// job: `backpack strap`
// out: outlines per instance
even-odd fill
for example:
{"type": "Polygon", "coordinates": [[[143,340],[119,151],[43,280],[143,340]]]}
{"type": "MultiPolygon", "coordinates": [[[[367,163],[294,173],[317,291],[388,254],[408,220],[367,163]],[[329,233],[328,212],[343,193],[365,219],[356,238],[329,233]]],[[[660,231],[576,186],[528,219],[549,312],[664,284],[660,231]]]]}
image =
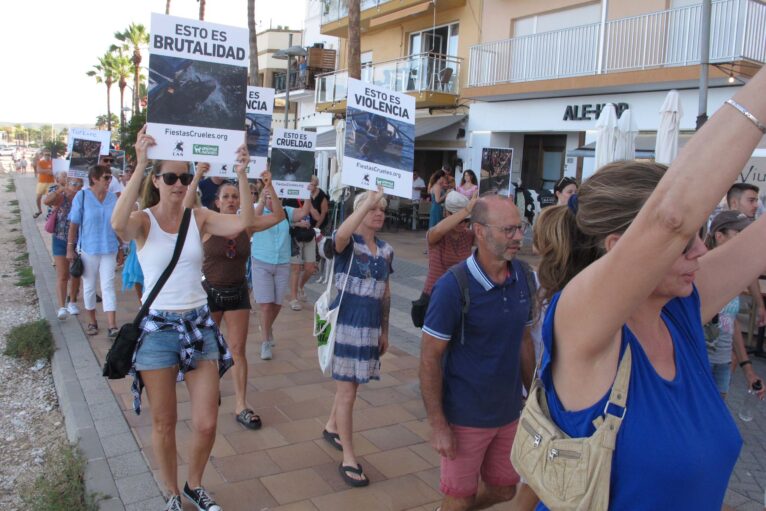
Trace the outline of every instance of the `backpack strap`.
{"type": "Polygon", "coordinates": [[[460,290],[461,302],[461,329],[460,340],[461,344],[464,344],[465,317],[470,307],[470,292],[468,286],[468,277],[464,263],[459,263],[449,268],[449,271],[457,281],[460,290]]]}

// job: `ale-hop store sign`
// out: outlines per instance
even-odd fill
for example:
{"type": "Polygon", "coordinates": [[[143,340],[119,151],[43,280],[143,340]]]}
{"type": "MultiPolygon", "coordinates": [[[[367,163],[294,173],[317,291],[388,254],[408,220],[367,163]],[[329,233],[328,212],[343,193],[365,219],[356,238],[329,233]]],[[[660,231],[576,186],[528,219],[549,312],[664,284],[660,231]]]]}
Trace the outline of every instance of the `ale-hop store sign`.
{"type": "MultiPolygon", "coordinates": [[[[601,112],[607,103],[603,103],[599,104],[567,105],[565,111],[563,118],[564,121],[572,121],[595,120],[600,116],[601,112]]],[[[614,104],[617,116],[619,118],[623,112],[629,108],[629,104],[622,102],[614,104]]]]}

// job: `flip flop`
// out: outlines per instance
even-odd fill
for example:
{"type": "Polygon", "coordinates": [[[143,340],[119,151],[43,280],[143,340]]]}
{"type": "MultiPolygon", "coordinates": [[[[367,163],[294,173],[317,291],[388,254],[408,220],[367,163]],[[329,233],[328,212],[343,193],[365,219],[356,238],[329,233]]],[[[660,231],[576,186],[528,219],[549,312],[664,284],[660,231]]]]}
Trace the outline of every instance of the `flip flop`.
{"type": "Polygon", "coordinates": [[[357,467],[346,466],[341,463],[339,466],[339,471],[342,477],[347,484],[353,487],[364,487],[368,485],[370,481],[364,473],[360,464],[357,464],[357,467]],[[363,477],[363,479],[355,479],[348,475],[352,473],[363,477]]]}
{"type": "Polygon", "coordinates": [[[262,425],[261,418],[255,414],[253,410],[248,408],[244,408],[236,417],[236,420],[245,427],[249,429],[254,430],[260,429],[262,425]]]}
{"type": "Polygon", "coordinates": [[[322,434],[325,441],[332,445],[336,450],[342,451],[343,449],[342,445],[340,441],[339,433],[331,433],[325,429],[322,434]]]}

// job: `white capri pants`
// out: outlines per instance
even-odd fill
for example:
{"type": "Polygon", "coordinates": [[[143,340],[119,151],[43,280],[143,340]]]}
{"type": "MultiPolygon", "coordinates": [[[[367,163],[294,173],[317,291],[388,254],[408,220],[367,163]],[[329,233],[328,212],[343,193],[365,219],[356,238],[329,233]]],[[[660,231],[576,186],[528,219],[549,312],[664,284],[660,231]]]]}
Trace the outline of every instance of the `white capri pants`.
{"type": "Polygon", "coordinates": [[[94,310],[96,307],[96,280],[100,279],[103,312],[112,312],[116,311],[115,279],[116,259],[116,253],[105,254],[101,255],[92,255],[82,252],[81,255],[84,267],[84,272],[82,277],[84,305],[86,310],[94,310]]]}

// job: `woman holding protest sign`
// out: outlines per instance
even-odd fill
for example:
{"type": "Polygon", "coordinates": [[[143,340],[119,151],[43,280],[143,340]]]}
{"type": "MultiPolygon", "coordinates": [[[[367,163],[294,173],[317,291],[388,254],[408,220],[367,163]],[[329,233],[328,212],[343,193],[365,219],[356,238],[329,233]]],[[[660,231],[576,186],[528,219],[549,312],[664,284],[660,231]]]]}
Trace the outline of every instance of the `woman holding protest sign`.
{"type": "MultiPolygon", "coordinates": [[[[187,454],[189,465],[184,494],[199,509],[220,509],[202,486],[202,477],[215,439],[219,396],[219,379],[233,363],[225,341],[210,314],[207,304],[207,295],[201,283],[203,254],[201,237],[207,234],[232,237],[256,223],[247,187],[246,170],[249,158],[246,146],[241,145],[236,156],[236,169],[244,202],[241,216],[234,218],[205,209],[192,210],[186,239],[176,266],[141,323],[142,332],[133,358],[133,376],[134,410],[140,414],[142,389],[146,387],[152,414],[152,443],[160,469],[160,477],[169,496],[166,510],[181,511],[180,494],[177,482],[177,455],[175,433],[177,416],[176,383],[178,377],[185,379],[191,402],[193,438],[187,454]]],[[[172,161],[155,161],[147,179],[152,180],[143,199],[146,208],[141,211],[132,211],[138,197],[141,179],[147,166],[147,149],[156,143],[143,127],[135,144],[137,158],[136,169],[112,214],[112,225],[123,240],[137,240],[137,254],[142,267],[148,296],[171,259],[185,209],[184,200],[193,177],[186,162],[172,161]]]]}
{"type": "Polygon", "coordinates": [[[57,284],[56,288],[59,307],[57,315],[58,319],[62,320],[66,318],[68,314],[75,315],[79,314],[79,309],[76,304],[80,286],[80,277],[70,277],[69,270],[69,263],[66,257],[69,226],[69,215],[74,197],[84,184],[81,178],[67,177],[66,172],[60,172],[57,176],[58,185],[43,198],[44,205],[54,208],[49,214],[55,217],[52,235],[52,253],[55,265],[57,278],[57,284]]]}
{"type": "MultiPolygon", "coordinates": [[[[255,232],[270,228],[284,219],[284,213],[277,203],[274,213],[255,217],[256,226],[240,232],[235,236],[220,236],[205,234],[202,238],[204,254],[203,267],[204,280],[203,284],[208,296],[208,306],[214,321],[220,326],[226,321],[226,337],[234,362],[232,370],[235,394],[234,413],[237,421],[246,428],[254,430],[261,427],[261,418],[247,405],[246,392],[248,369],[246,355],[246,343],[251,305],[250,304],[248,283],[246,279],[246,266],[250,256],[250,236],[255,232]]],[[[232,182],[224,182],[216,192],[215,207],[223,215],[236,215],[239,211],[241,202],[239,186],[232,182]]],[[[191,198],[193,204],[195,185],[204,172],[197,171],[187,196],[187,206],[191,198]]],[[[268,190],[274,193],[270,174],[267,170],[262,176],[268,190]]]]}
{"type": "Polygon", "coordinates": [[[338,470],[347,485],[354,487],[366,486],[370,483],[355,455],[352,440],[352,414],[358,386],[380,378],[380,357],[387,351],[390,307],[390,294],[389,277],[392,272],[393,248],[375,235],[383,226],[387,204],[381,186],[377,192],[367,191],[360,194],[354,199],[354,211],[332,235],[332,244],[338,295],[331,307],[338,307],[337,331],[332,360],[332,376],[336,383],[336,392],[333,406],[323,434],[325,440],[344,454],[338,470]]]}
{"type": "Polygon", "coordinates": [[[107,166],[97,165],[89,169],[89,189],[79,191],[74,197],[68,218],[70,222],[68,233],[67,259],[71,261],[75,259],[75,251],[78,245],[84,268],[82,277],[84,306],[88,315],[86,335],[95,335],[99,332],[96,317],[96,281],[100,280],[103,311],[107,314],[108,328],[108,335],[111,339],[116,336],[118,330],[116,324],[116,297],[114,283],[114,278],[119,241],[109,221],[117,200],[116,195],[108,190],[112,177],[111,168],[107,166]]]}

